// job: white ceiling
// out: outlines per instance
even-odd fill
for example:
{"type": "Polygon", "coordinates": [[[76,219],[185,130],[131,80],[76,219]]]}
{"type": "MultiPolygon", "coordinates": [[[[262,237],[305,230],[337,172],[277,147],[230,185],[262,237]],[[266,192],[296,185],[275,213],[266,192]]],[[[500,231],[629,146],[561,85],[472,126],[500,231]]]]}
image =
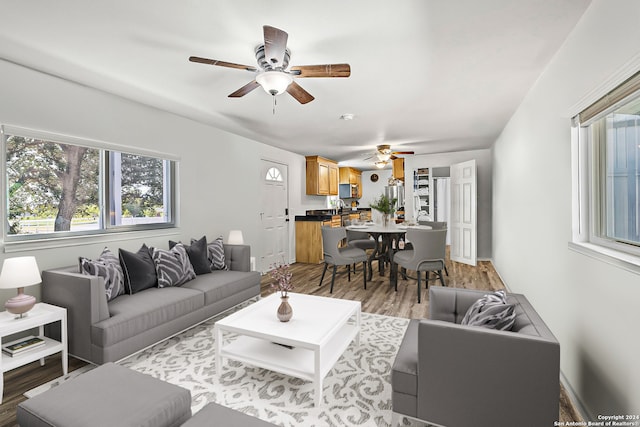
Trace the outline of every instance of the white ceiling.
{"type": "Polygon", "coordinates": [[[413,150],[418,154],[489,148],[523,98],[588,6],[591,0],[325,0],[317,3],[294,0],[175,1],[163,0],[83,0],[1,0],[0,57],[51,74],[184,116],[246,137],[304,155],[319,154],[352,166],[371,169],[373,160],[363,161],[379,143],[389,144],[396,150],[413,150]],[[270,25],[287,31],[292,66],[346,62],[351,65],[351,78],[297,79],[298,83],[316,98],[303,106],[286,93],[277,97],[276,115],[272,114],[272,97],[259,88],[239,99],[226,97],[255,77],[248,71],[190,63],[187,58],[192,55],[255,66],[254,48],[263,42],[262,25],[270,25]],[[356,115],[352,122],[338,119],[344,112],[356,115]]]}

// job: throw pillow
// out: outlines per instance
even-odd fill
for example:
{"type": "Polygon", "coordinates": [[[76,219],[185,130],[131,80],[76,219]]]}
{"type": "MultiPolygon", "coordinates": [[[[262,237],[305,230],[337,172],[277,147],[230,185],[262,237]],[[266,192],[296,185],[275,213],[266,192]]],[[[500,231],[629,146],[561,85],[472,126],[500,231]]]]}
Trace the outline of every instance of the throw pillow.
{"type": "Polygon", "coordinates": [[[208,256],[211,266],[211,270],[227,270],[229,269],[226,263],[224,251],[223,241],[222,237],[218,237],[218,238],[208,244],[208,256]]]}
{"type": "MultiPolygon", "coordinates": [[[[191,239],[191,245],[184,245],[190,262],[196,275],[211,273],[210,263],[208,259],[207,241],[204,235],[200,240],[191,239]]],[[[178,243],[170,240],[169,243],[169,248],[172,248],[178,243]]]]}
{"type": "Polygon", "coordinates": [[[123,272],[118,259],[106,246],[97,260],[94,261],[83,257],[79,257],[79,271],[83,274],[103,277],[105,286],[107,302],[124,293],[124,283],[123,272]]]}
{"type": "Polygon", "coordinates": [[[145,289],[157,286],[157,278],[155,266],[148,247],[144,243],[141,248],[135,253],[120,249],[119,252],[120,263],[124,273],[125,292],[129,294],[133,294],[145,289]]]}
{"type": "Polygon", "coordinates": [[[152,247],[151,251],[156,270],[158,283],[158,287],[161,288],[181,285],[195,278],[196,274],[190,261],[185,246],[181,243],[176,243],[170,250],[166,250],[152,247]]]}
{"type": "Polygon", "coordinates": [[[515,321],[515,306],[506,302],[506,295],[504,291],[498,291],[491,294],[485,295],[474,303],[467,311],[461,322],[462,325],[479,326],[492,329],[503,330],[511,330],[515,321]]]}

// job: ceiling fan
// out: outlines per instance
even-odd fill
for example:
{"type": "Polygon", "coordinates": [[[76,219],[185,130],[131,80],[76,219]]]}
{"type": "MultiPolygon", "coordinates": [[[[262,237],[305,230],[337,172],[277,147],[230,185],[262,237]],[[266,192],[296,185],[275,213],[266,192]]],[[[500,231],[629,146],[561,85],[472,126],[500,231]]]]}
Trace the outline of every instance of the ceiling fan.
{"type": "Polygon", "coordinates": [[[315,99],[312,95],[295,82],[294,78],[339,77],[350,77],[350,64],[331,64],[294,66],[287,70],[291,53],[287,46],[288,34],[284,31],[277,28],[265,25],[263,26],[264,42],[255,49],[255,56],[259,67],[238,64],[193,56],[189,57],[189,61],[217,66],[240,69],[256,74],[255,79],[229,95],[228,97],[235,98],[243,96],[260,86],[268,93],[274,97],[286,91],[303,105],[315,99]]]}
{"type": "Polygon", "coordinates": [[[390,145],[387,144],[377,145],[375,154],[365,159],[366,160],[371,159],[375,157],[378,160],[374,163],[379,169],[384,168],[388,164],[390,160],[394,160],[398,157],[395,155],[407,155],[414,154],[414,151],[392,151],[390,145]]]}

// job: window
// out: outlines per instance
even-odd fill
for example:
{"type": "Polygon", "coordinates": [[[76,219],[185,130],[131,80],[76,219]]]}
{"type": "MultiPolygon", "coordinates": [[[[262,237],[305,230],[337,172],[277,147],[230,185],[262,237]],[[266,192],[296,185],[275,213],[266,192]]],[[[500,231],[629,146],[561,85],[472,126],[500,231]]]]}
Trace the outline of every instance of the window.
{"type": "Polygon", "coordinates": [[[5,126],[2,130],[4,144],[6,171],[5,235],[8,240],[20,240],[47,237],[110,232],[174,226],[172,184],[174,177],[175,161],[153,156],[122,152],[93,146],[78,139],[47,134],[5,126]]]}
{"type": "Polygon", "coordinates": [[[597,101],[574,118],[576,132],[574,132],[574,158],[577,163],[578,178],[574,187],[574,206],[577,213],[574,217],[577,224],[574,240],[590,243],[640,257],[640,73],[638,73],[597,101]]]}
{"type": "Polygon", "coordinates": [[[270,167],[267,172],[265,178],[268,182],[269,181],[283,182],[283,178],[281,173],[279,169],[275,167],[270,167]]]}

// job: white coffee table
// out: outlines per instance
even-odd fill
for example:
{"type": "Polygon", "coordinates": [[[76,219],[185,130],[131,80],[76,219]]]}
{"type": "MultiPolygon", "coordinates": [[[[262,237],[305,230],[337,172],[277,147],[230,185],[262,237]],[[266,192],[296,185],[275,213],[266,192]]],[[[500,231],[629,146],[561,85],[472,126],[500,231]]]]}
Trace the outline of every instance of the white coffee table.
{"type": "Polygon", "coordinates": [[[214,327],[216,344],[216,371],[219,378],[222,374],[222,357],[235,360],[313,382],[315,390],[314,405],[319,406],[322,399],[322,381],[353,340],[359,345],[361,317],[361,305],[359,301],[329,298],[293,293],[289,293],[289,302],[293,310],[293,318],[288,322],[279,322],[276,313],[281,300],[278,293],[264,298],[255,303],[216,322],[214,327]],[[239,335],[235,340],[224,344],[223,333],[233,333],[239,335]]]}

